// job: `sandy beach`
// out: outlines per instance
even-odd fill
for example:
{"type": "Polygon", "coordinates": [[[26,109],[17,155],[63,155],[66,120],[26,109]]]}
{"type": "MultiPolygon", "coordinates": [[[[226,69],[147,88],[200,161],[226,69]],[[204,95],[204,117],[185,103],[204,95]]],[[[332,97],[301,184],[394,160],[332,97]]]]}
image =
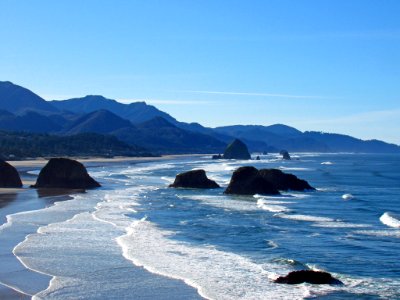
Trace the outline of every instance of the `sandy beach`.
{"type": "MultiPolygon", "coordinates": [[[[18,161],[9,161],[19,172],[24,185],[24,188],[6,188],[0,189],[0,224],[7,222],[7,215],[11,215],[19,212],[36,210],[51,206],[54,202],[70,199],[69,195],[83,191],[75,190],[56,190],[52,189],[44,193],[40,190],[29,188],[35,181],[36,175],[29,172],[32,171],[37,171],[47,163],[48,159],[43,158],[41,159],[18,161]]],[[[1,231],[0,239],[3,243],[2,251],[0,257],[2,264],[10,266],[10,270],[5,269],[0,272],[0,299],[30,299],[31,296],[23,294],[9,287],[8,278],[12,278],[16,274],[24,280],[34,286],[36,281],[37,289],[45,289],[47,285],[47,278],[33,272],[24,268],[12,253],[13,247],[22,241],[22,236],[15,236],[10,232],[5,232],[1,231]]],[[[201,299],[196,290],[181,281],[153,274],[140,267],[132,265],[131,269],[136,278],[137,286],[133,286],[132,296],[149,299],[156,298],[161,299],[174,294],[174,299],[201,299]],[[154,287],[150,289],[149,282],[154,287]]],[[[73,158],[87,166],[98,166],[103,164],[124,163],[134,164],[148,162],[169,160],[178,157],[191,157],[195,155],[171,155],[159,157],[127,157],[105,158],[73,158]]]]}
{"type": "MultiPolygon", "coordinates": [[[[176,158],[189,157],[195,157],[207,155],[208,154],[184,154],[180,155],[167,155],[156,157],[116,157],[112,158],[86,157],[68,157],[78,161],[84,164],[89,163],[121,163],[125,162],[130,163],[140,163],[156,161],[161,161],[168,160],[176,158]]],[[[15,161],[9,160],[8,163],[9,163],[18,169],[21,168],[37,167],[41,167],[45,165],[49,159],[47,158],[40,158],[36,159],[26,160],[21,160],[15,161]]]]}

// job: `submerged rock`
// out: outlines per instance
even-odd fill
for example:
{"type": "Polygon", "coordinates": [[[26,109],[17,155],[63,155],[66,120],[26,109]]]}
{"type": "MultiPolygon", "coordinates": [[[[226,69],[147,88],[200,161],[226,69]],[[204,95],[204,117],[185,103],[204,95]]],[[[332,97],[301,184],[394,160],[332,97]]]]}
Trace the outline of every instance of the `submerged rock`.
{"type": "Polygon", "coordinates": [[[220,154],[216,154],[218,155],[214,155],[213,154],[212,159],[221,159],[224,157],[220,154]]]}
{"type": "Polygon", "coordinates": [[[307,181],[300,179],[296,176],[292,174],[285,173],[280,170],[276,169],[261,169],[259,172],[261,176],[273,185],[276,189],[285,191],[289,190],[296,191],[315,190],[307,181]]]}
{"type": "Polygon", "coordinates": [[[282,155],[282,159],[287,160],[291,160],[291,158],[287,150],[282,150],[278,153],[281,155],[282,155]]]}
{"type": "Polygon", "coordinates": [[[22,182],[20,177],[16,169],[11,165],[5,161],[1,160],[0,161],[0,188],[18,188],[22,187],[22,182]]]}
{"type": "Polygon", "coordinates": [[[89,175],[85,167],[80,163],[78,161],[64,158],[52,158],[42,169],[39,174],[38,178],[35,185],[32,187],[39,188],[58,188],[81,189],[94,188],[102,186],[89,175]]]}
{"type": "Polygon", "coordinates": [[[223,158],[228,159],[251,159],[251,157],[247,147],[243,142],[238,139],[235,139],[232,143],[228,145],[224,153],[223,158]]]}
{"type": "Polygon", "coordinates": [[[296,271],[291,272],[286,276],[277,278],[275,281],[276,283],[293,284],[307,283],[316,284],[336,284],[342,285],[343,283],[339,280],[333,277],[330,273],[318,271],[308,270],[302,270],[296,271]]]}
{"type": "Polygon", "coordinates": [[[253,167],[249,166],[239,168],[233,172],[232,177],[229,184],[224,193],[228,194],[249,195],[262,194],[266,194],[273,195],[280,194],[278,190],[269,182],[262,177],[257,169],[253,167]]]}
{"type": "Polygon", "coordinates": [[[219,188],[220,186],[214,181],[207,178],[206,173],[204,170],[193,170],[187,172],[181,173],[177,175],[173,184],[169,185],[169,187],[178,188],[197,188],[206,189],[219,188]]]}
{"type": "Polygon", "coordinates": [[[257,155],[256,160],[260,160],[260,156],[258,156],[257,155]]]}

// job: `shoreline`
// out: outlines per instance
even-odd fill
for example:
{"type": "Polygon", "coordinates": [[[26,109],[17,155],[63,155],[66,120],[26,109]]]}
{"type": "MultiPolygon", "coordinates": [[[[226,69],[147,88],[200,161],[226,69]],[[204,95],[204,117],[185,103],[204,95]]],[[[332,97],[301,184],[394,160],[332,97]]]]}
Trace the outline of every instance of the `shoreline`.
{"type": "MultiPolygon", "coordinates": [[[[79,161],[83,164],[88,163],[121,163],[125,162],[134,163],[151,162],[168,160],[177,158],[206,156],[210,156],[212,154],[176,154],[174,155],[167,155],[156,157],[127,157],[125,156],[109,158],[95,157],[65,157],[67,158],[79,161]]],[[[40,167],[45,165],[50,158],[36,158],[38,159],[18,160],[7,160],[7,162],[18,169],[19,168],[40,167]]]]}
{"type": "MultiPolygon", "coordinates": [[[[3,216],[0,225],[7,223],[6,215],[12,215],[21,212],[42,209],[50,205],[54,205],[54,202],[61,201],[74,194],[73,189],[66,194],[64,189],[62,195],[52,195],[52,194],[41,196],[36,189],[28,187],[34,182],[32,180],[35,175],[30,175],[28,171],[36,170],[44,166],[49,159],[40,159],[21,161],[9,161],[9,163],[15,167],[20,174],[23,184],[23,188],[0,188],[0,217],[3,216]]],[[[197,290],[183,281],[152,273],[139,266],[132,264],[131,266],[137,276],[141,276],[139,281],[159,281],[163,282],[164,288],[168,287],[176,290],[177,296],[180,292],[192,299],[202,299],[197,290]]],[[[127,163],[131,164],[153,162],[169,160],[177,158],[188,157],[204,156],[204,154],[199,155],[170,155],[159,157],[131,157],[99,158],[94,157],[86,158],[70,158],[77,160],[82,163],[87,167],[112,164],[127,163]]],[[[30,299],[30,296],[0,281],[0,299],[30,299]]],[[[25,275],[27,280],[37,280],[28,274],[25,275]]],[[[156,295],[155,291],[149,290],[143,294],[152,294],[156,295]]],[[[13,242],[9,239],[10,247],[13,242]]],[[[16,240],[16,245],[20,242],[16,240]]],[[[17,265],[17,262],[12,262],[17,265]]]]}

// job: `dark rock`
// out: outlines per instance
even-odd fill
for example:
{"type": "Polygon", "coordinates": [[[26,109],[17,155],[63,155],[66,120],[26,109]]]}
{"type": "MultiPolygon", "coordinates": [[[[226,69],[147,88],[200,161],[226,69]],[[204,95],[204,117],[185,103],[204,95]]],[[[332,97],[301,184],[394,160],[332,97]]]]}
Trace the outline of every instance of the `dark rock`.
{"type": "Polygon", "coordinates": [[[247,147],[243,142],[238,139],[235,139],[232,143],[228,145],[224,153],[223,158],[228,159],[251,159],[251,157],[247,147]]]}
{"type": "Polygon", "coordinates": [[[343,283],[339,280],[335,278],[330,274],[326,272],[317,271],[309,270],[301,270],[299,271],[295,271],[291,272],[286,276],[277,278],[275,281],[276,283],[295,284],[305,283],[318,284],[338,284],[342,285],[343,283]]]}
{"type": "Polygon", "coordinates": [[[13,166],[6,162],[2,160],[0,160],[0,188],[18,188],[22,187],[22,182],[19,175],[17,171],[13,166]]]}
{"type": "Polygon", "coordinates": [[[269,182],[262,177],[257,169],[249,166],[244,166],[246,167],[241,167],[234,171],[231,179],[229,184],[224,193],[229,194],[247,195],[262,194],[267,194],[274,195],[279,194],[279,191],[269,182]]]}
{"type": "Polygon", "coordinates": [[[32,187],[39,188],[59,188],[80,189],[93,188],[100,187],[100,184],[90,177],[86,169],[82,164],[77,161],[69,159],[63,158],[52,158],[43,168],[40,172],[36,184],[32,187]]]}
{"type": "Polygon", "coordinates": [[[224,157],[220,154],[216,155],[214,155],[213,154],[212,159],[221,159],[224,157]]]}
{"type": "Polygon", "coordinates": [[[260,160],[260,156],[258,156],[257,155],[256,160],[260,160]]]}
{"type": "Polygon", "coordinates": [[[193,170],[187,172],[181,173],[176,176],[174,183],[169,186],[169,187],[180,188],[199,188],[206,189],[219,188],[220,186],[214,181],[207,178],[206,173],[204,170],[193,170]]]}
{"type": "Polygon", "coordinates": [[[282,155],[282,159],[287,160],[291,160],[291,158],[287,150],[282,150],[278,153],[281,155],[282,155]]]}
{"type": "Polygon", "coordinates": [[[285,191],[289,190],[298,191],[311,190],[315,190],[307,181],[300,179],[294,175],[285,173],[280,170],[276,169],[261,169],[259,172],[261,176],[273,185],[276,189],[285,191]]]}

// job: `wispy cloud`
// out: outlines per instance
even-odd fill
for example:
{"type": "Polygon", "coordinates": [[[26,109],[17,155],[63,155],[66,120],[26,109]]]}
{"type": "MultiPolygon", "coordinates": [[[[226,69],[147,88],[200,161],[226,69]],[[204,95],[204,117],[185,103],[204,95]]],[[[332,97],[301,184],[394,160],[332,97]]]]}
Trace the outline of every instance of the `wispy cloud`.
{"type": "Polygon", "coordinates": [[[211,91],[191,90],[184,90],[180,91],[174,91],[177,92],[188,93],[201,94],[205,94],[226,95],[247,96],[254,97],[260,97],[281,98],[287,98],[308,99],[333,99],[333,97],[318,96],[312,95],[296,95],[290,94],[270,93],[248,92],[225,91],[211,91]]]}
{"type": "Polygon", "coordinates": [[[210,105],[214,103],[213,101],[193,100],[183,100],[163,99],[118,99],[117,101],[124,103],[143,102],[145,102],[149,104],[153,104],[172,105],[210,105]]]}

